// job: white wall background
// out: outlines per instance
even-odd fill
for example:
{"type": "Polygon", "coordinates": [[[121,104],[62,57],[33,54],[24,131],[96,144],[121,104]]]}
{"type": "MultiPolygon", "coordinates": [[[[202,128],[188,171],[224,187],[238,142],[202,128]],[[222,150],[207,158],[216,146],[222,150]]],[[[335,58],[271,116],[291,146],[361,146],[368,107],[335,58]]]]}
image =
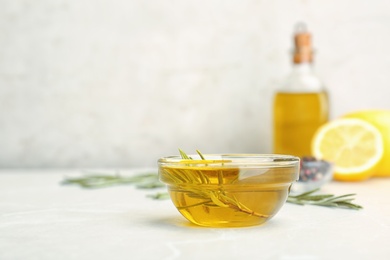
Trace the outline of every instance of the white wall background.
{"type": "Polygon", "coordinates": [[[272,91],[289,71],[292,29],[296,22],[305,21],[314,35],[317,74],[325,81],[331,97],[331,117],[336,117],[350,111],[369,108],[390,108],[390,0],[380,0],[151,0],[0,0],[0,167],[130,167],[155,166],[158,157],[177,153],[178,146],[189,152],[199,149],[205,153],[232,152],[271,152],[271,105],[272,91]]]}

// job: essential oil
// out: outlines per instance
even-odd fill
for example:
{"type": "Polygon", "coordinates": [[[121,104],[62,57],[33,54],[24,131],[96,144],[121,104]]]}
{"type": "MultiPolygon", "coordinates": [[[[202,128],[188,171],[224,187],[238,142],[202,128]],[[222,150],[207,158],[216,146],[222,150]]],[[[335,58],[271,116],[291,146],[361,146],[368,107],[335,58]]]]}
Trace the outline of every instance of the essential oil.
{"type": "Polygon", "coordinates": [[[273,106],[273,141],[274,153],[283,154],[289,154],[300,157],[312,155],[311,150],[311,141],[316,131],[320,126],[328,121],[329,107],[328,97],[327,93],[318,77],[314,73],[312,68],[313,58],[313,53],[311,45],[311,34],[307,32],[305,25],[298,24],[294,38],[295,46],[293,56],[293,64],[292,71],[280,88],[276,91],[273,106]]]}
{"type": "Polygon", "coordinates": [[[311,141],[317,129],[328,120],[328,100],[326,92],[322,91],[320,92],[296,93],[280,92],[276,94],[274,102],[274,153],[283,154],[289,154],[301,157],[311,155],[311,141]]]}
{"type": "Polygon", "coordinates": [[[215,227],[236,227],[256,225],[262,224],[274,216],[286,201],[291,183],[297,179],[298,165],[296,167],[258,168],[236,168],[214,167],[160,167],[160,179],[164,182],[168,184],[168,188],[172,201],[181,214],[190,221],[197,225],[215,227]]]}

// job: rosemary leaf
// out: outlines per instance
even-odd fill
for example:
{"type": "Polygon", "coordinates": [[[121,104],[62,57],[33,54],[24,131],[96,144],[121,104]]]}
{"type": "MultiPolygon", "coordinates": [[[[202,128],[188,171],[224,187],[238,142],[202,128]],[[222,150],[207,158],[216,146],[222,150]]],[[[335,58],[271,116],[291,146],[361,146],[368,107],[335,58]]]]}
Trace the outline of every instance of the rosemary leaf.
{"type": "Polygon", "coordinates": [[[169,194],[165,192],[158,192],[160,193],[151,194],[147,195],[147,197],[157,200],[162,200],[169,199],[169,194]]]}
{"type": "Polygon", "coordinates": [[[192,158],[188,156],[185,152],[180,149],[179,148],[179,152],[182,158],[185,159],[192,159],[192,158]]]}
{"type": "Polygon", "coordinates": [[[302,193],[303,194],[295,195],[296,196],[290,195],[291,198],[297,198],[306,197],[311,194],[316,192],[320,189],[318,188],[316,189],[314,189],[310,191],[302,193]]]}
{"type": "Polygon", "coordinates": [[[343,195],[335,197],[329,199],[329,201],[336,200],[340,200],[338,199],[349,197],[357,195],[355,194],[346,194],[344,195],[343,195]]]}
{"type": "Polygon", "coordinates": [[[206,160],[203,155],[199,150],[196,150],[197,154],[198,153],[202,160],[206,160]]]}
{"type": "Polygon", "coordinates": [[[333,197],[334,196],[330,194],[326,194],[324,195],[310,195],[306,197],[305,196],[305,200],[315,201],[319,201],[329,198],[333,197]]]}

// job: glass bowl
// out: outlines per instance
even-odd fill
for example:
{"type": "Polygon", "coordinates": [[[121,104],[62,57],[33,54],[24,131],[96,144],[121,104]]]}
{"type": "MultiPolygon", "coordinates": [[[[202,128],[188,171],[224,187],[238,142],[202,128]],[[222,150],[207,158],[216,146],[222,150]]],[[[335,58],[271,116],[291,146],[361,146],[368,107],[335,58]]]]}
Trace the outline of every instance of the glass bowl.
{"type": "Polygon", "coordinates": [[[159,179],[166,184],[172,201],[180,213],[191,222],[198,225],[212,227],[234,227],[258,225],[267,221],[275,215],[284,204],[287,198],[291,184],[297,180],[299,175],[299,157],[284,155],[238,154],[212,154],[214,155],[203,155],[206,160],[202,160],[198,155],[190,155],[191,159],[183,159],[179,156],[164,157],[158,160],[159,179]]]}
{"type": "Polygon", "coordinates": [[[318,160],[313,157],[302,157],[300,163],[299,180],[293,184],[291,189],[291,193],[296,194],[309,191],[320,188],[324,185],[330,182],[333,178],[333,164],[327,161],[323,160],[318,160]]]}

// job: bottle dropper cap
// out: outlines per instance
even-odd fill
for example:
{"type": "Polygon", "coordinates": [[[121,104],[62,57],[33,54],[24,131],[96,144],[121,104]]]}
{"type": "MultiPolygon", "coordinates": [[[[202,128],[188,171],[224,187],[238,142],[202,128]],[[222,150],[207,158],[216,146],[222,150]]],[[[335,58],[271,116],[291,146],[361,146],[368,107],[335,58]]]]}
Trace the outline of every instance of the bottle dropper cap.
{"type": "Polygon", "coordinates": [[[298,23],[295,28],[294,41],[294,45],[293,62],[296,63],[302,63],[306,62],[311,63],[313,60],[313,53],[311,43],[311,35],[307,30],[307,26],[303,23],[298,23]]]}

